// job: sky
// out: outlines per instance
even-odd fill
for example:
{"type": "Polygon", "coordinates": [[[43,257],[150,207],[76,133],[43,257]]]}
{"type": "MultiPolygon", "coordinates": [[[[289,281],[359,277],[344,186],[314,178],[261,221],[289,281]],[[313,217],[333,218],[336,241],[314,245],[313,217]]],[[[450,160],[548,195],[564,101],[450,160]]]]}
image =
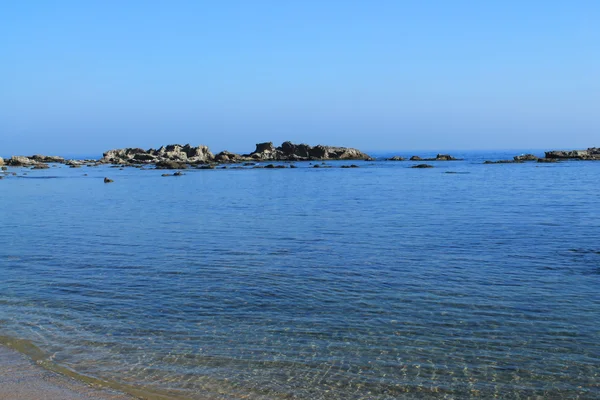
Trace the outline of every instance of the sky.
{"type": "Polygon", "coordinates": [[[171,0],[0,0],[0,155],[27,154],[99,154],[109,149],[127,147],[156,147],[171,143],[207,144],[213,151],[251,152],[257,142],[272,141],[276,144],[286,141],[356,147],[365,151],[408,150],[450,150],[581,148],[600,145],[600,2],[595,0],[554,1],[404,0],[322,0],[318,1],[244,0],[197,1],[171,0]]]}

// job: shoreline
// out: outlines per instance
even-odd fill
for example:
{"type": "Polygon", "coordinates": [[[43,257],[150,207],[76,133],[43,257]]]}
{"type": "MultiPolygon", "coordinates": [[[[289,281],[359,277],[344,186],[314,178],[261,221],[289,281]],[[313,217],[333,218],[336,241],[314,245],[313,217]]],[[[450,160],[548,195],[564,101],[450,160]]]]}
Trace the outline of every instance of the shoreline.
{"type": "Polygon", "coordinates": [[[164,400],[188,400],[188,398],[174,394],[116,382],[111,382],[78,373],[68,368],[49,361],[46,353],[29,340],[0,335],[0,400],[38,400],[42,399],[53,400],[164,400]]]}
{"type": "Polygon", "coordinates": [[[138,398],[114,389],[98,385],[93,385],[50,369],[45,368],[33,359],[11,347],[0,343],[0,400],[16,399],[25,400],[51,399],[72,400],[134,400],[138,398]]]}

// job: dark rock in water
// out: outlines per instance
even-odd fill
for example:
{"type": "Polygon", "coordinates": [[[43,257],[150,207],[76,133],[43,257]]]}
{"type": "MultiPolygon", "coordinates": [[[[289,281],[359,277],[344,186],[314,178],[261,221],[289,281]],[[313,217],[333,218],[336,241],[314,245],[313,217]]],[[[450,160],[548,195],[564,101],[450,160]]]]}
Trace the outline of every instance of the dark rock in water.
{"type": "Polygon", "coordinates": [[[317,164],[316,164],[312,167],[315,168],[320,168],[321,166],[317,164]]]}
{"type": "Polygon", "coordinates": [[[264,167],[264,168],[269,169],[283,169],[287,167],[284,165],[279,165],[269,164],[264,167]]]}
{"type": "Polygon", "coordinates": [[[400,156],[393,156],[393,157],[386,159],[389,161],[405,161],[405,158],[404,158],[400,156]]]}
{"type": "Polygon", "coordinates": [[[8,167],[4,166],[2,166],[1,169],[3,171],[7,171],[8,169],[8,167]]]}
{"type": "Polygon", "coordinates": [[[186,164],[182,162],[169,160],[164,160],[156,163],[156,168],[159,169],[187,169],[187,164],[186,164]]]}
{"type": "Polygon", "coordinates": [[[254,152],[246,156],[258,160],[289,161],[314,160],[315,159],[321,160],[336,159],[341,160],[370,159],[371,157],[354,148],[337,147],[318,145],[313,147],[306,144],[294,144],[288,141],[283,143],[280,147],[275,148],[271,142],[261,143],[257,144],[254,152]]]}
{"type": "Polygon", "coordinates": [[[44,169],[49,169],[49,166],[46,164],[42,163],[38,163],[32,168],[33,170],[44,169]]]}
{"type": "Polygon", "coordinates": [[[213,165],[200,165],[196,167],[198,168],[196,169],[201,169],[205,170],[209,169],[213,169],[217,168],[213,165]]]}
{"type": "Polygon", "coordinates": [[[433,168],[433,166],[428,164],[417,164],[419,165],[414,165],[410,167],[412,168],[433,168]]]}
{"type": "Polygon", "coordinates": [[[412,161],[454,161],[461,160],[447,154],[436,154],[438,155],[434,158],[422,158],[418,156],[413,156],[409,159],[412,161]]]}
{"type": "Polygon", "coordinates": [[[163,177],[168,177],[173,175],[166,173],[161,175],[163,177]]]}
{"type": "Polygon", "coordinates": [[[30,157],[29,158],[37,162],[42,163],[65,163],[65,159],[63,157],[53,156],[38,155],[34,155],[30,157]]]}
{"type": "Polygon", "coordinates": [[[558,162],[558,159],[556,158],[538,158],[537,162],[540,163],[554,163],[558,162]]]}
{"type": "Polygon", "coordinates": [[[114,182],[113,180],[106,177],[104,179],[104,183],[110,183],[114,182]]]}
{"type": "Polygon", "coordinates": [[[595,147],[585,150],[559,151],[553,151],[545,152],[545,159],[567,159],[590,160],[600,160],[600,148],[595,147]]]}
{"type": "Polygon", "coordinates": [[[509,164],[516,163],[520,163],[523,161],[509,160],[501,160],[491,161],[487,160],[483,163],[486,164],[509,164]]]}
{"type": "Polygon", "coordinates": [[[178,171],[174,173],[173,176],[181,176],[185,174],[180,171],[178,171]]]}
{"type": "Polygon", "coordinates": [[[359,168],[359,166],[354,164],[350,165],[344,165],[340,167],[342,168],[359,168]]]}
{"type": "Polygon", "coordinates": [[[237,154],[226,151],[223,151],[214,156],[214,160],[215,162],[224,163],[233,163],[238,162],[241,160],[241,156],[237,154]]]}
{"type": "Polygon", "coordinates": [[[538,157],[532,154],[521,154],[523,155],[518,155],[513,157],[514,161],[537,161],[538,159],[538,157]]]}
{"type": "Polygon", "coordinates": [[[289,168],[297,168],[297,166],[293,164],[289,166],[291,167],[289,168]]]}

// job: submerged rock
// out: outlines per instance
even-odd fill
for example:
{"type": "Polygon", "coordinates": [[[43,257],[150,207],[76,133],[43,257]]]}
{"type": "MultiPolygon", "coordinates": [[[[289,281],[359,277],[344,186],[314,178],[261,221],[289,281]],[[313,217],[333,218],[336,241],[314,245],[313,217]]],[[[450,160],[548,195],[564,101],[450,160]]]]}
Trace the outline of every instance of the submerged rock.
{"type": "Polygon", "coordinates": [[[484,161],[484,164],[507,164],[516,163],[520,163],[523,161],[509,160],[501,160],[491,161],[488,160],[484,161]]]}
{"type": "Polygon", "coordinates": [[[433,166],[428,164],[417,164],[419,165],[414,165],[410,167],[412,168],[433,168],[433,166]]]}
{"type": "Polygon", "coordinates": [[[536,161],[539,163],[555,163],[559,161],[558,159],[554,158],[540,158],[536,161]]]}
{"type": "Polygon", "coordinates": [[[49,169],[49,166],[47,164],[41,163],[39,163],[35,165],[32,169],[36,170],[41,169],[49,169]]]}
{"type": "Polygon", "coordinates": [[[113,180],[106,177],[104,179],[104,183],[110,183],[114,182],[113,180]]]}

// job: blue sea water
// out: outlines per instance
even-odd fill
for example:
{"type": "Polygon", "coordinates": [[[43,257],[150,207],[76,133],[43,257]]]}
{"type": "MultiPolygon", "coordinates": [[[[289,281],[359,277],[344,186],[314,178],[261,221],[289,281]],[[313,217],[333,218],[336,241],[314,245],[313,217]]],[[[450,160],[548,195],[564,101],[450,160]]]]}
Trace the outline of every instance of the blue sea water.
{"type": "Polygon", "coordinates": [[[514,153],[456,153],[465,161],[431,162],[432,169],[410,169],[414,162],[356,161],[360,168],[340,169],[347,162],[327,162],[333,168],[316,168],[300,162],[297,169],[189,170],[181,177],[161,177],[162,171],[103,167],[70,169],[63,166],[38,171],[16,170],[0,182],[0,334],[29,340],[45,351],[51,361],[84,375],[195,399],[377,399],[432,398],[600,398],[600,162],[577,162],[482,165],[484,159],[511,158],[514,153]],[[116,182],[103,184],[106,175],[116,182]]]}

